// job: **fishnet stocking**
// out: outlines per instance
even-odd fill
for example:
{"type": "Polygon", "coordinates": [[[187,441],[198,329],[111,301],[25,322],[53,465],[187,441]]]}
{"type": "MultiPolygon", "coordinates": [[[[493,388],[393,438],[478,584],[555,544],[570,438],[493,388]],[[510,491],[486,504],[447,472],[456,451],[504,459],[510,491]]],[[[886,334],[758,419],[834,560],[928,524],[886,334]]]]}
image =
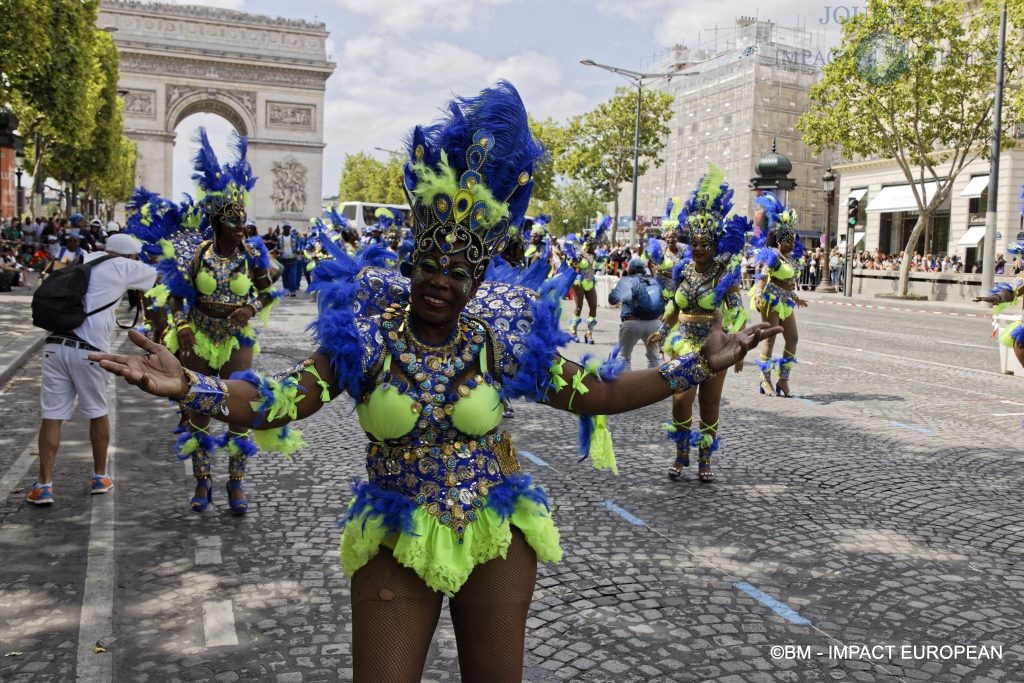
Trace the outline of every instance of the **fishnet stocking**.
{"type": "Polygon", "coordinates": [[[382,546],[377,555],[355,573],[352,579],[351,597],[353,617],[353,677],[356,682],[416,682],[420,680],[432,637],[440,615],[442,595],[428,588],[413,570],[402,566],[394,558],[390,549],[382,546]]]}
{"type": "Polygon", "coordinates": [[[489,683],[518,682],[522,680],[525,640],[525,627],[536,579],[537,565],[536,555],[519,530],[512,527],[513,538],[505,559],[497,558],[476,567],[465,584],[450,602],[450,612],[457,640],[461,677],[467,683],[482,681],[489,683]]]}

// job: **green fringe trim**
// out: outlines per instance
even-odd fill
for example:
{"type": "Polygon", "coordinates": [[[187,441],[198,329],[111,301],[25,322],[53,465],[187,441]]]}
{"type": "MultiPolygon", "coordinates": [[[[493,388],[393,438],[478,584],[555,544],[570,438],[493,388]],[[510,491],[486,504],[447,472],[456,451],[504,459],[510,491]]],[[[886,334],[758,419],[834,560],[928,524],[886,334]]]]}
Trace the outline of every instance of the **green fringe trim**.
{"type": "Polygon", "coordinates": [[[280,453],[291,461],[291,454],[308,446],[300,431],[286,426],[280,428],[259,430],[254,429],[252,439],[261,450],[280,453]]]}
{"type": "Polygon", "coordinates": [[[399,563],[414,570],[430,588],[451,597],[458,591],[468,578],[474,567],[497,557],[505,558],[512,539],[511,524],[520,529],[541,562],[559,562],[562,557],[559,534],[546,507],[520,496],[511,517],[503,521],[493,509],[485,507],[480,510],[477,520],[466,527],[461,544],[452,530],[442,524],[421,506],[412,512],[412,534],[403,533],[387,538],[379,516],[369,512],[347,523],[340,539],[340,560],[346,575],[350,577],[377,554],[381,545],[393,546],[393,554],[399,563]]]}
{"type": "Polygon", "coordinates": [[[611,435],[607,427],[607,416],[598,414],[594,419],[594,429],[591,436],[589,455],[594,468],[600,470],[611,470],[613,474],[618,475],[618,470],[611,435]]]}

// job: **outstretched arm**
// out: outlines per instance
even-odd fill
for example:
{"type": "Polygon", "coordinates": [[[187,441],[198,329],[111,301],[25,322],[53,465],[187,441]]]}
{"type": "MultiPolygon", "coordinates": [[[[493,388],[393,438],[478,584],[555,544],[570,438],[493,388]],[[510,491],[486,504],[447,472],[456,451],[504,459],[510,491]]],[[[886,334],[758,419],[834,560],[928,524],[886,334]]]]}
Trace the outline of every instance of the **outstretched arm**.
{"type": "Polygon", "coordinates": [[[89,355],[89,360],[98,361],[102,368],[151,394],[179,401],[189,408],[225,422],[262,429],[276,428],[311,415],[340,393],[328,357],[321,352],[283,373],[267,378],[260,378],[252,372],[249,379],[222,380],[184,370],[173,354],[164,347],[131,329],[129,336],[132,342],[145,351],[145,355],[94,353],[89,355]]]}
{"type": "Polygon", "coordinates": [[[611,381],[601,381],[598,368],[585,368],[563,359],[552,367],[553,385],[546,401],[550,406],[586,415],[615,414],[632,410],[661,401],[674,393],[698,384],[715,373],[734,365],[752,348],[762,340],[781,332],[781,327],[770,327],[766,322],[749,326],[733,334],[726,334],[722,329],[722,314],[716,310],[712,330],[699,353],[690,354],[671,360],[659,368],[624,372],[611,381]]]}

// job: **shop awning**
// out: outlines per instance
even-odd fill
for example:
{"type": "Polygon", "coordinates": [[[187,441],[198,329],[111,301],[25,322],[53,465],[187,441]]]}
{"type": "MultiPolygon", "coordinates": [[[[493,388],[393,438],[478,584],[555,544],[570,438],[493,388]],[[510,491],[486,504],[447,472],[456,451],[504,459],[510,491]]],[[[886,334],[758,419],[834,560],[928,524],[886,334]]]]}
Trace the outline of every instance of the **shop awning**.
{"type": "MultiPolygon", "coordinates": [[[[914,196],[913,186],[909,185],[883,187],[879,193],[872,199],[867,208],[867,212],[883,212],[918,211],[918,206],[914,196]]],[[[927,204],[935,192],[937,183],[933,181],[924,184],[924,195],[923,200],[927,204]]]]}
{"type": "Polygon", "coordinates": [[[968,184],[961,193],[960,197],[977,198],[988,188],[989,175],[983,175],[972,177],[968,184]]]}
{"type": "Polygon", "coordinates": [[[867,192],[867,188],[852,189],[848,195],[848,199],[855,199],[859,201],[863,199],[867,192]]]}
{"type": "Polygon", "coordinates": [[[985,226],[973,226],[975,227],[970,227],[960,240],[958,241],[957,246],[970,247],[977,247],[981,240],[984,238],[986,229],[985,226]]]}

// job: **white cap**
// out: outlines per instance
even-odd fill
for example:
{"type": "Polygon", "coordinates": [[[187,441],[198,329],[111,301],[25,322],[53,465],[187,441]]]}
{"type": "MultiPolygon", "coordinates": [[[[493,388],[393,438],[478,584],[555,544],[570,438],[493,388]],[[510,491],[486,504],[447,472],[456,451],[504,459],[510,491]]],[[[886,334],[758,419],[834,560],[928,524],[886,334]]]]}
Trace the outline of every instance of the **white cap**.
{"type": "Polygon", "coordinates": [[[116,233],[107,239],[105,251],[127,256],[134,255],[138,255],[141,251],[142,245],[140,241],[125,233],[116,233]]]}

